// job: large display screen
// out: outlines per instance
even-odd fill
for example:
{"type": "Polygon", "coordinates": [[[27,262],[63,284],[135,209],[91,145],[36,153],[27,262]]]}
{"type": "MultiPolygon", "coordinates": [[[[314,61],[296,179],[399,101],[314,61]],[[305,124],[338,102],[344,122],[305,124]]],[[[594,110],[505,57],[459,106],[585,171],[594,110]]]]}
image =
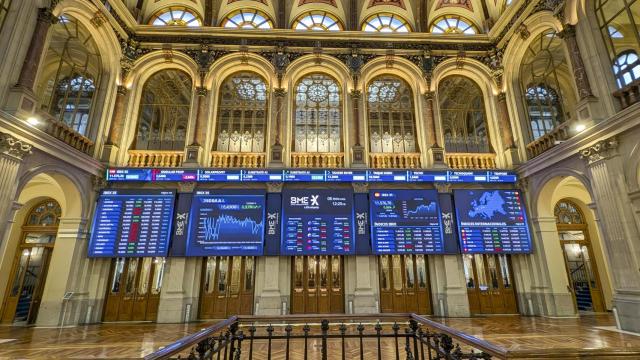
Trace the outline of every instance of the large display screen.
{"type": "Polygon", "coordinates": [[[372,190],[370,194],[371,231],[373,252],[377,254],[436,254],[445,252],[442,230],[441,212],[438,203],[438,193],[434,190],[372,190]]]}
{"type": "Polygon", "coordinates": [[[520,191],[516,190],[455,190],[454,195],[460,244],[463,253],[531,253],[531,239],[523,202],[520,191]]]}
{"type": "Polygon", "coordinates": [[[168,251],[175,197],[175,191],[157,190],[103,190],[99,197],[92,228],[89,246],[89,257],[141,257],[166,256],[168,251]]]}
{"type": "Polygon", "coordinates": [[[283,190],[282,205],[283,213],[281,255],[342,255],[355,253],[354,234],[353,192],[348,190],[292,190],[283,190]]]}
{"type": "Polygon", "coordinates": [[[208,191],[196,191],[193,197],[190,215],[190,223],[186,254],[188,256],[241,255],[263,255],[265,222],[265,193],[246,191],[236,193],[208,191]]]}

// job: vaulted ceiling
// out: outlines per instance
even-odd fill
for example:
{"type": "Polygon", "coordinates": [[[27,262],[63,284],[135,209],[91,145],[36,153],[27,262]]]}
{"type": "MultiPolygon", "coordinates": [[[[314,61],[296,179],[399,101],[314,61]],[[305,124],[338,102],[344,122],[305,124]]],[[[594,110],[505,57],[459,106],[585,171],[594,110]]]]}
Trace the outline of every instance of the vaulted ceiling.
{"type": "Polygon", "coordinates": [[[206,26],[219,26],[222,20],[229,14],[240,10],[255,9],[265,14],[272,19],[276,27],[289,29],[298,17],[310,11],[323,11],[335,16],[347,29],[359,30],[365,20],[378,13],[390,13],[405,19],[412,30],[426,32],[434,22],[444,16],[451,15],[458,16],[469,21],[482,32],[488,31],[508,9],[509,4],[527,0],[122,0],[140,23],[145,25],[159,12],[169,7],[184,7],[200,17],[206,26]]]}

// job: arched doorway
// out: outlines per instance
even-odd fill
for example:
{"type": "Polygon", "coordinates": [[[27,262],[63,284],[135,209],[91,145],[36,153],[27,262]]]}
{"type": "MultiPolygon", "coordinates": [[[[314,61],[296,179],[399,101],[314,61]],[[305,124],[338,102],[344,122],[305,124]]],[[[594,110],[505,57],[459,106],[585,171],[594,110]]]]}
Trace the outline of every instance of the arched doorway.
{"type": "Polygon", "coordinates": [[[604,312],[605,308],[602,287],[599,277],[587,226],[584,215],[575,203],[564,198],[556,204],[554,211],[559,237],[561,244],[568,276],[577,310],[584,311],[604,312]]]}
{"type": "Polygon", "coordinates": [[[35,322],[41,301],[50,260],[58,229],[61,213],[60,205],[54,199],[47,199],[37,204],[30,210],[22,227],[20,241],[13,265],[9,284],[6,292],[7,296],[4,301],[1,322],[6,323],[23,323],[30,324],[35,322]]]}

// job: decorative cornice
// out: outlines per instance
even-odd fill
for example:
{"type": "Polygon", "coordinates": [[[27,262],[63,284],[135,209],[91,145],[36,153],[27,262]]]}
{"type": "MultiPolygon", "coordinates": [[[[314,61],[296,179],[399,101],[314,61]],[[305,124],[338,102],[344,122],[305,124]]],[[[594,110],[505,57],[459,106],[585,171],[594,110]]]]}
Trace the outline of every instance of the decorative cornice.
{"type": "Polygon", "coordinates": [[[32,154],[32,145],[26,143],[21,140],[15,138],[8,133],[0,132],[0,153],[11,156],[17,159],[22,160],[26,156],[32,154]]]}
{"type": "Polygon", "coordinates": [[[613,137],[608,139],[600,141],[584,149],[580,150],[580,158],[586,161],[589,165],[606,159],[613,155],[618,146],[618,141],[616,137],[613,137]]]}

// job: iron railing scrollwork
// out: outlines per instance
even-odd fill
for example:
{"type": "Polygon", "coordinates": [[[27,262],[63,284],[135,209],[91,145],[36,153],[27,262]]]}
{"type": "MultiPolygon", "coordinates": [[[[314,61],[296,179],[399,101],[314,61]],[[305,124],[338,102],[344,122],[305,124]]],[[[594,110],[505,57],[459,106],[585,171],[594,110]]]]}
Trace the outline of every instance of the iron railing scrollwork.
{"type": "Polygon", "coordinates": [[[503,350],[481,340],[425,318],[412,314],[382,314],[371,316],[336,316],[328,315],[322,318],[317,316],[268,318],[264,317],[233,317],[169,345],[145,357],[148,360],[171,359],[217,360],[264,359],[306,359],[319,357],[324,360],[331,359],[385,359],[436,360],[489,359],[500,354],[503,350]]]}

